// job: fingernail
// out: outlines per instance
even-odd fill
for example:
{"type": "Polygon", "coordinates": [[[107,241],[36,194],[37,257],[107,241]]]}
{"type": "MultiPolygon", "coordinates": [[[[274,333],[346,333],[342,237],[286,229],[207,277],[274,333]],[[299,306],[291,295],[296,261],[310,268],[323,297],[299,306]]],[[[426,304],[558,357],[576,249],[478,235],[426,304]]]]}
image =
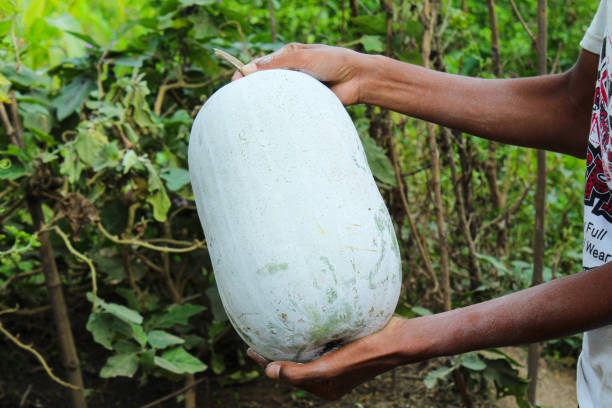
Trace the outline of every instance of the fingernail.
{"type": "Polygon", "coordinates": [[[247,75],[251,74],[257,71],[257,67],[256,63],[252,62],[247,63],[249,64],[244,65],[241,69],[241,73],[246,76],[247,75]]]}
{"type": "Polygon", "coordinates": [[[279,377],[280,368],[281,368],[279,364],[269,364],[266,368],[266,375],[270,378],[274,379],[278,379],[279,377]]]}

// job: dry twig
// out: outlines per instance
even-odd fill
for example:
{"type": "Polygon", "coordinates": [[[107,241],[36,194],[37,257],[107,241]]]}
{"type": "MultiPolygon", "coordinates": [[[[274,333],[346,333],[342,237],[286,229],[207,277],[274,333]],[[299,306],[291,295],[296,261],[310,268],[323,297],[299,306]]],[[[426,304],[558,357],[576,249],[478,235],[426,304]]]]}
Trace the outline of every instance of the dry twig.
{"type": "Polygon", "coordinates": [[[39,361],[42,365],[49,377],[62,386],[77,390],[79,389],[79,387],[64,381],[57,377],[52,371],[44,359],[36,350],[29,346],[21,342],[18,338],[13,335],[3,327],[2,323],[0,321],[0,331],[7,337],[16,345],[21,348],[33,354],[39,361]]]}

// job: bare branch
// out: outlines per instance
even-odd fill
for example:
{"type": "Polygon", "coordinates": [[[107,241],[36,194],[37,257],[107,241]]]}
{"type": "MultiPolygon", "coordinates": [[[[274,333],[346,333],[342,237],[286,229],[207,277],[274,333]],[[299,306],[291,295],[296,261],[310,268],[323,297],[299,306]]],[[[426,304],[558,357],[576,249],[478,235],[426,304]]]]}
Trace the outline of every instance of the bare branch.
{"type": "Polygon", "coordinates": [[[42,365],[49,377],[62,386],[70,388],[76,390],[81,389],[74,385],[64,381],[57,377],[52,371],[42,356],[36,350],[29,346],[21,342],[18,338],[13,335],[3,327],[2,323],[0,321],[0,331],[7,337],[16,345],[21,348],[33,354],[39,361],[42,365]]]}
{"type": "Polygon", "coordinates": [[[536,42],[536,38],[535,36],[529,28],[522,16],[517,6],[514,1],[515,0],[510,0],[512,7],[517,18],[521,24],[532,41],[536,42]]]}

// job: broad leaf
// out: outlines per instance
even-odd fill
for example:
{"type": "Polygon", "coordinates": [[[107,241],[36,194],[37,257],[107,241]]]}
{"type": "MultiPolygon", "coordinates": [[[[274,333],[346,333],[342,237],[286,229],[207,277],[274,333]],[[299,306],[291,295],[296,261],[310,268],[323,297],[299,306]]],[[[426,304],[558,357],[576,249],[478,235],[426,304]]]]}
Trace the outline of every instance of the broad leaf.
{"type": "Polygon", "coordinates": [[[185,343],[185,340],[177,336],[171,334],[167,332],[160,330],[153,330],[147,334],[147,340],[150,345],[155,348],[162,349],[172,345],[182,344],[185,343]]]}
{"type": "Polygon", "coordinates": [[[385,50],[385,46],[381,40],[381,37],[377,36],[369,35],[364,35],[358,40],[363,46],[366,52],[382,52],[385,50]]]}
{"type": "Polygon", "coordinates": [[[95,89],[95,84],[93,80],[83,76],[79,76],[74,79],[66,86],[62,88],[59,95],[53,100],[52,104],[57,110],[57,117],[60,121],[64,119],[74,112],[80,111],[80,107],[87,97],[91,90],[95,89]]]}
{"type": "Polygon", "coordinates": [[[363,139],[363,145],[369,165],[374,176],[383,183],[393,186],[397,186],[397,183],[393,167],[383,148],[377,145],[374,139],[366,135],[363,139]]]}
{"type": "Polygon", "coordinates": [[[112,342],[115,336],[115,331],[113,330],[112,323],[113,319],[109,314],[95,312],[90,315],[86,326],[87,330],[91,332],[95,341],[111,351],[113,349],[112,342]]]}
{"type": "Polygon", "coordinates": [[[460,356],[461,365],[471,370],[476,371],[480,371],[486,369],[486,363],[479,358],[477,353],[471,352],[460,356]]]}
{"type": "Polygon", "coordinates": [[[105,365],[100,372],[100,377],[107,378],[122,376],[132,377],[137,372],[139,359],[136,353],[127,353],[123,354],[119,354],[109,357],[105,365]]]}
{"type": "Polygon", "coordinates": [[[450,373],[456,369],[456,366],[448,367],[444,366],[430,372],[426,377],[424,381],[425,385],[429,389],[433,388],[438,380],[442,380],[446,378],[450,373]]]}
{"type": "Polygon", "coordinates": [[[170,191],[175,191],[179,190],[190,182],[189,172],[187,170],[179,168],[167,168],[162,170],[160,177],[166,181],[166,185],[170,191]]]}
{"type": "MultiPolygon", "coordinates": [[[[96,300],[97,305],[107,312],[113,315],[123,321],[127,323],[134,323],[138,325],[142,323],[143,319],[141,315],[137,312],[124,306],[114,303],[107,303],[102,299],[98,297],[96,300]]],[[[93,303],[93,296],[90,291],[86,296],[89,301],[93,303]]]]}
{"type": "Polygon", "coordinates": [[[169,371],[177,374],[194,373],[205,371],[208,366],[186,351],[181,347],[177,347],[163,353],[161,357],[154,357],[154,361],[156,365],[169,371]]]}
{"type": "Polygon", "coordinates": [[[196,305],[187,303],[182,305],[174,305],[170,307],[166,313],[162,315],[160,319],[152,324],[153,327],[160,328],[167,328],[172,326],[175,324],[187,325],[190,317],[203,311],[206,309],[204,306],[196,305]]]}

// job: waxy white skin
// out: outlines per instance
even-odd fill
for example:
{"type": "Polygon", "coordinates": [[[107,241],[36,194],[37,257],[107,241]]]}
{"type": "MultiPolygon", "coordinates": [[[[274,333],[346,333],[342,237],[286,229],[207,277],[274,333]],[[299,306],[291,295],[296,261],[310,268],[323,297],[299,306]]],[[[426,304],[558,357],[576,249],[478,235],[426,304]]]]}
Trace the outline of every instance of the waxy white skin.
{"type": "Polygon", "coordinates": [[[189,170],[199,217],[203,226],[219,292],[226,312],[238,333],[256,352],[271,360],[309,361],[336,347],[379,330],[385,325],[395,309],[401,288],[401,261],[392,222],[370,170],[357,132],[348,114],[337,97],[323,84],[306,74],[287,70],[265,70],[226,85],[209,98],[194,120],[189,146],[189,170]]]}

